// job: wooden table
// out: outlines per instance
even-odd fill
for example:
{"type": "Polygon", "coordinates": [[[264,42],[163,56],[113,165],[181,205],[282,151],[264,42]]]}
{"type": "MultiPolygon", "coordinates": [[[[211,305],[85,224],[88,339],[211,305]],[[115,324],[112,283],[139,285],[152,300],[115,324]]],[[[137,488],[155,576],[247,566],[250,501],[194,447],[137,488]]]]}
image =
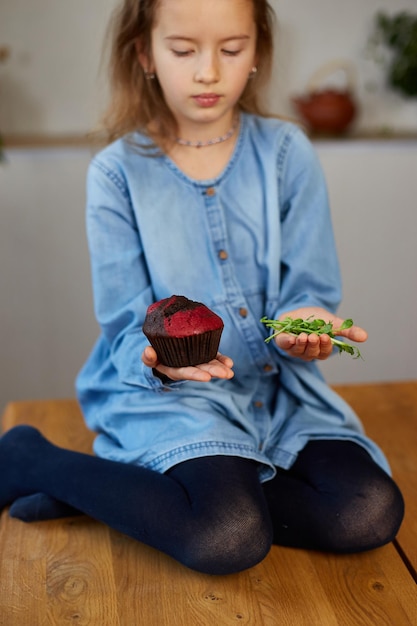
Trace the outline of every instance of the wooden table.
{"type": "MultiPolygon", "coordinates": [[[[190,571],[166,556],[85,517],[27,524],[11,519],[5,510],[0,517],[0,626],[57,626],[69,624],[103,626],[215,626],[238,624],[268,626],[417,626],[417,382],[336,387],[338,392],[359,412],[369,434],[385,449],[406,500],[406,518],[395,542],[377,550],[357,555],[332,555],[275,547],[263,562],[247,571],[231,576],[210,576],[190,571]]],[[[91,452],[92,435],[85,428],[76,402],[70,399],[10,403],[3,417],[3,430],[22,423],[35,425],[57,445],[86,452],[91,452]]]]}

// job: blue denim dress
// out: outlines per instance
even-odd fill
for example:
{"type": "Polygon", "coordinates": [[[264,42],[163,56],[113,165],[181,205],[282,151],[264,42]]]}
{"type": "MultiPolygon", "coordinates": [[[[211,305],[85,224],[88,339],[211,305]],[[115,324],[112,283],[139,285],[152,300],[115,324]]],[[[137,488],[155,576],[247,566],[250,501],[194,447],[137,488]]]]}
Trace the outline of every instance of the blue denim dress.
{"type": "Polygon", "coordinates": [[[233,455],[258,461],[260,480],[273,478],[276,466],[289,469],[299,452],[310,439],[344,439],[360,443],[386,471],[390,471],[383,453],[364,433],[360,422],[349,406],[327,386],[314,362],[306,363],[283,354],[273,342],[265,343],[267,332],[260,317],[277,318],[281,313],[303,306],[320,306],[334,312],[340,300],[340,279],[325,182],[314,150],[302,131],[288,122],[242,114],[238,138],[232,157],[222,173],[213,180],[195,180],[185,175],[167,156],[138,148],[149,140],[136,133],[115,142],[96,155],[89,168],[87,184],[87,231],[91,260],[95,313],[102,332],[75,384],[87,425],[97,433],[94,448],[99,457],[141,465],[163,472],[181,461],[207,455],[233,455]],[[231,380],[212,380],[209,384],[186,381],[164,385],[140,359],[147,340],[141,329],[148,305],[174,293],[204,303],[222,317],[225,325],[219,350],[233,359],[235,375],[231,380]]]}

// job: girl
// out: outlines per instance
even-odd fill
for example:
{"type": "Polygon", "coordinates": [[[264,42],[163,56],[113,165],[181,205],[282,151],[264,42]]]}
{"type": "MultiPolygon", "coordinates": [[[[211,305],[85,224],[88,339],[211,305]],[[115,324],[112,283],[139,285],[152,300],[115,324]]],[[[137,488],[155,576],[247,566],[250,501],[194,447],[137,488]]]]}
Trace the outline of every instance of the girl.
{"type": "MultiPolygon", "coordinates": [[[[94,457],[56,448],[31,427],[12,428],[0,441],[0,507],[11,504],[10,515],[28,521],[83,512],[136,539],[160,549],[192,569],[213,574],[232,573],[256,565],[274,544],[334,552],[364,551],[392,541],[403,517],[403,500],[380,449],[364,435],[356,415],[321,379],[315,360],[328,358],[333,350],[328,336],[279,335],[273,345],[264,343],[267,333],[259,318],[320,316],[339,326],[342,320],[334,312],[340,298],[340,284],[323,175],[307,138],[292,124],[262,115],[257,95],[270,70],[272,55],[272,13],[266,0],[124,0],[114,20],[111,65],[113,96],[106,122],[112,143],[94,158],[89,171],[87,221],[96,312],[102,333],[77,381],[78,395],[88,426],[97,432],[94,457]],[[222,317],[225,325],[219,356],[209,364],[175,369],[161,365],[141,330],[148,305],[174,293],[205,303],[222,317]]],[[[366,332],[357,326],[340,333],[352,341],[365,342],[366,332]]]]}

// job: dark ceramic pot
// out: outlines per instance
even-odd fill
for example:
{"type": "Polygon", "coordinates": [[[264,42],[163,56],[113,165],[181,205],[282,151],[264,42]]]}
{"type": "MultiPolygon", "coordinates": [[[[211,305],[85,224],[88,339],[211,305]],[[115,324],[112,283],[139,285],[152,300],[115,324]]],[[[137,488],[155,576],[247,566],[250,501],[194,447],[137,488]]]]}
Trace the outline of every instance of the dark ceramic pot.
{"type": "Polygon", "coordinates": [[[334,62],[319,69],[311,80],[306,94],[291,98],[292,103],[300,118],[312,133],[317,134],[339,135],[346,132],[356,117],[358,109],[354,96],[353,71],[349,63],[334,62]],[[340,69],[344,70],[348,85],[344,88],[321,88],[317,83],[325,77],[330,71],[334,72],[340,69]]]}
{"type": "Polygon", "coordinates": [[[326,89],[313,92],[305,96],[298,97],[294,97],[292,101],[301,119],[313,133],[324,134],[341,134],[347,131],[348,128],[356,117],[357,108],[352,96],[348,91],[339,91],[332,89],[326,89]]]}

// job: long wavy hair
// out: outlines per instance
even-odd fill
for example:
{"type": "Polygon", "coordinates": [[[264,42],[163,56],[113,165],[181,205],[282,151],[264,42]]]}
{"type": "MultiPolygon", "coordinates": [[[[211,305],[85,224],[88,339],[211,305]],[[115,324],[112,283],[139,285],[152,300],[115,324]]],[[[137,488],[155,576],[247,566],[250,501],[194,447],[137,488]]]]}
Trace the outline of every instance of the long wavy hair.
{"type": "MultiPolygon", "coordinates": [[[[139,130],[149,136],[155,144],[165,149],[173,142],[177,133],[176,121],[166,103],[157,78],[150,80],[138,60],[137,45],[149,59],[151,55],[151,34],[160,0],[122,0],[121,4],[116,8],[108,25],[106,40],[109,44],[107,67],[109,73],[110,101],[100,123],[100,136],[108,143],[128,133],[139,130]]],[[[256,51],[258,72],[248,81],[238,103],[239,109],[245,112],[266,115],[261,103],[260,94],[271,74],[273,55],[274,12],[267,0],[247,0],[252,1],[257,33],[256,51]]]]}

